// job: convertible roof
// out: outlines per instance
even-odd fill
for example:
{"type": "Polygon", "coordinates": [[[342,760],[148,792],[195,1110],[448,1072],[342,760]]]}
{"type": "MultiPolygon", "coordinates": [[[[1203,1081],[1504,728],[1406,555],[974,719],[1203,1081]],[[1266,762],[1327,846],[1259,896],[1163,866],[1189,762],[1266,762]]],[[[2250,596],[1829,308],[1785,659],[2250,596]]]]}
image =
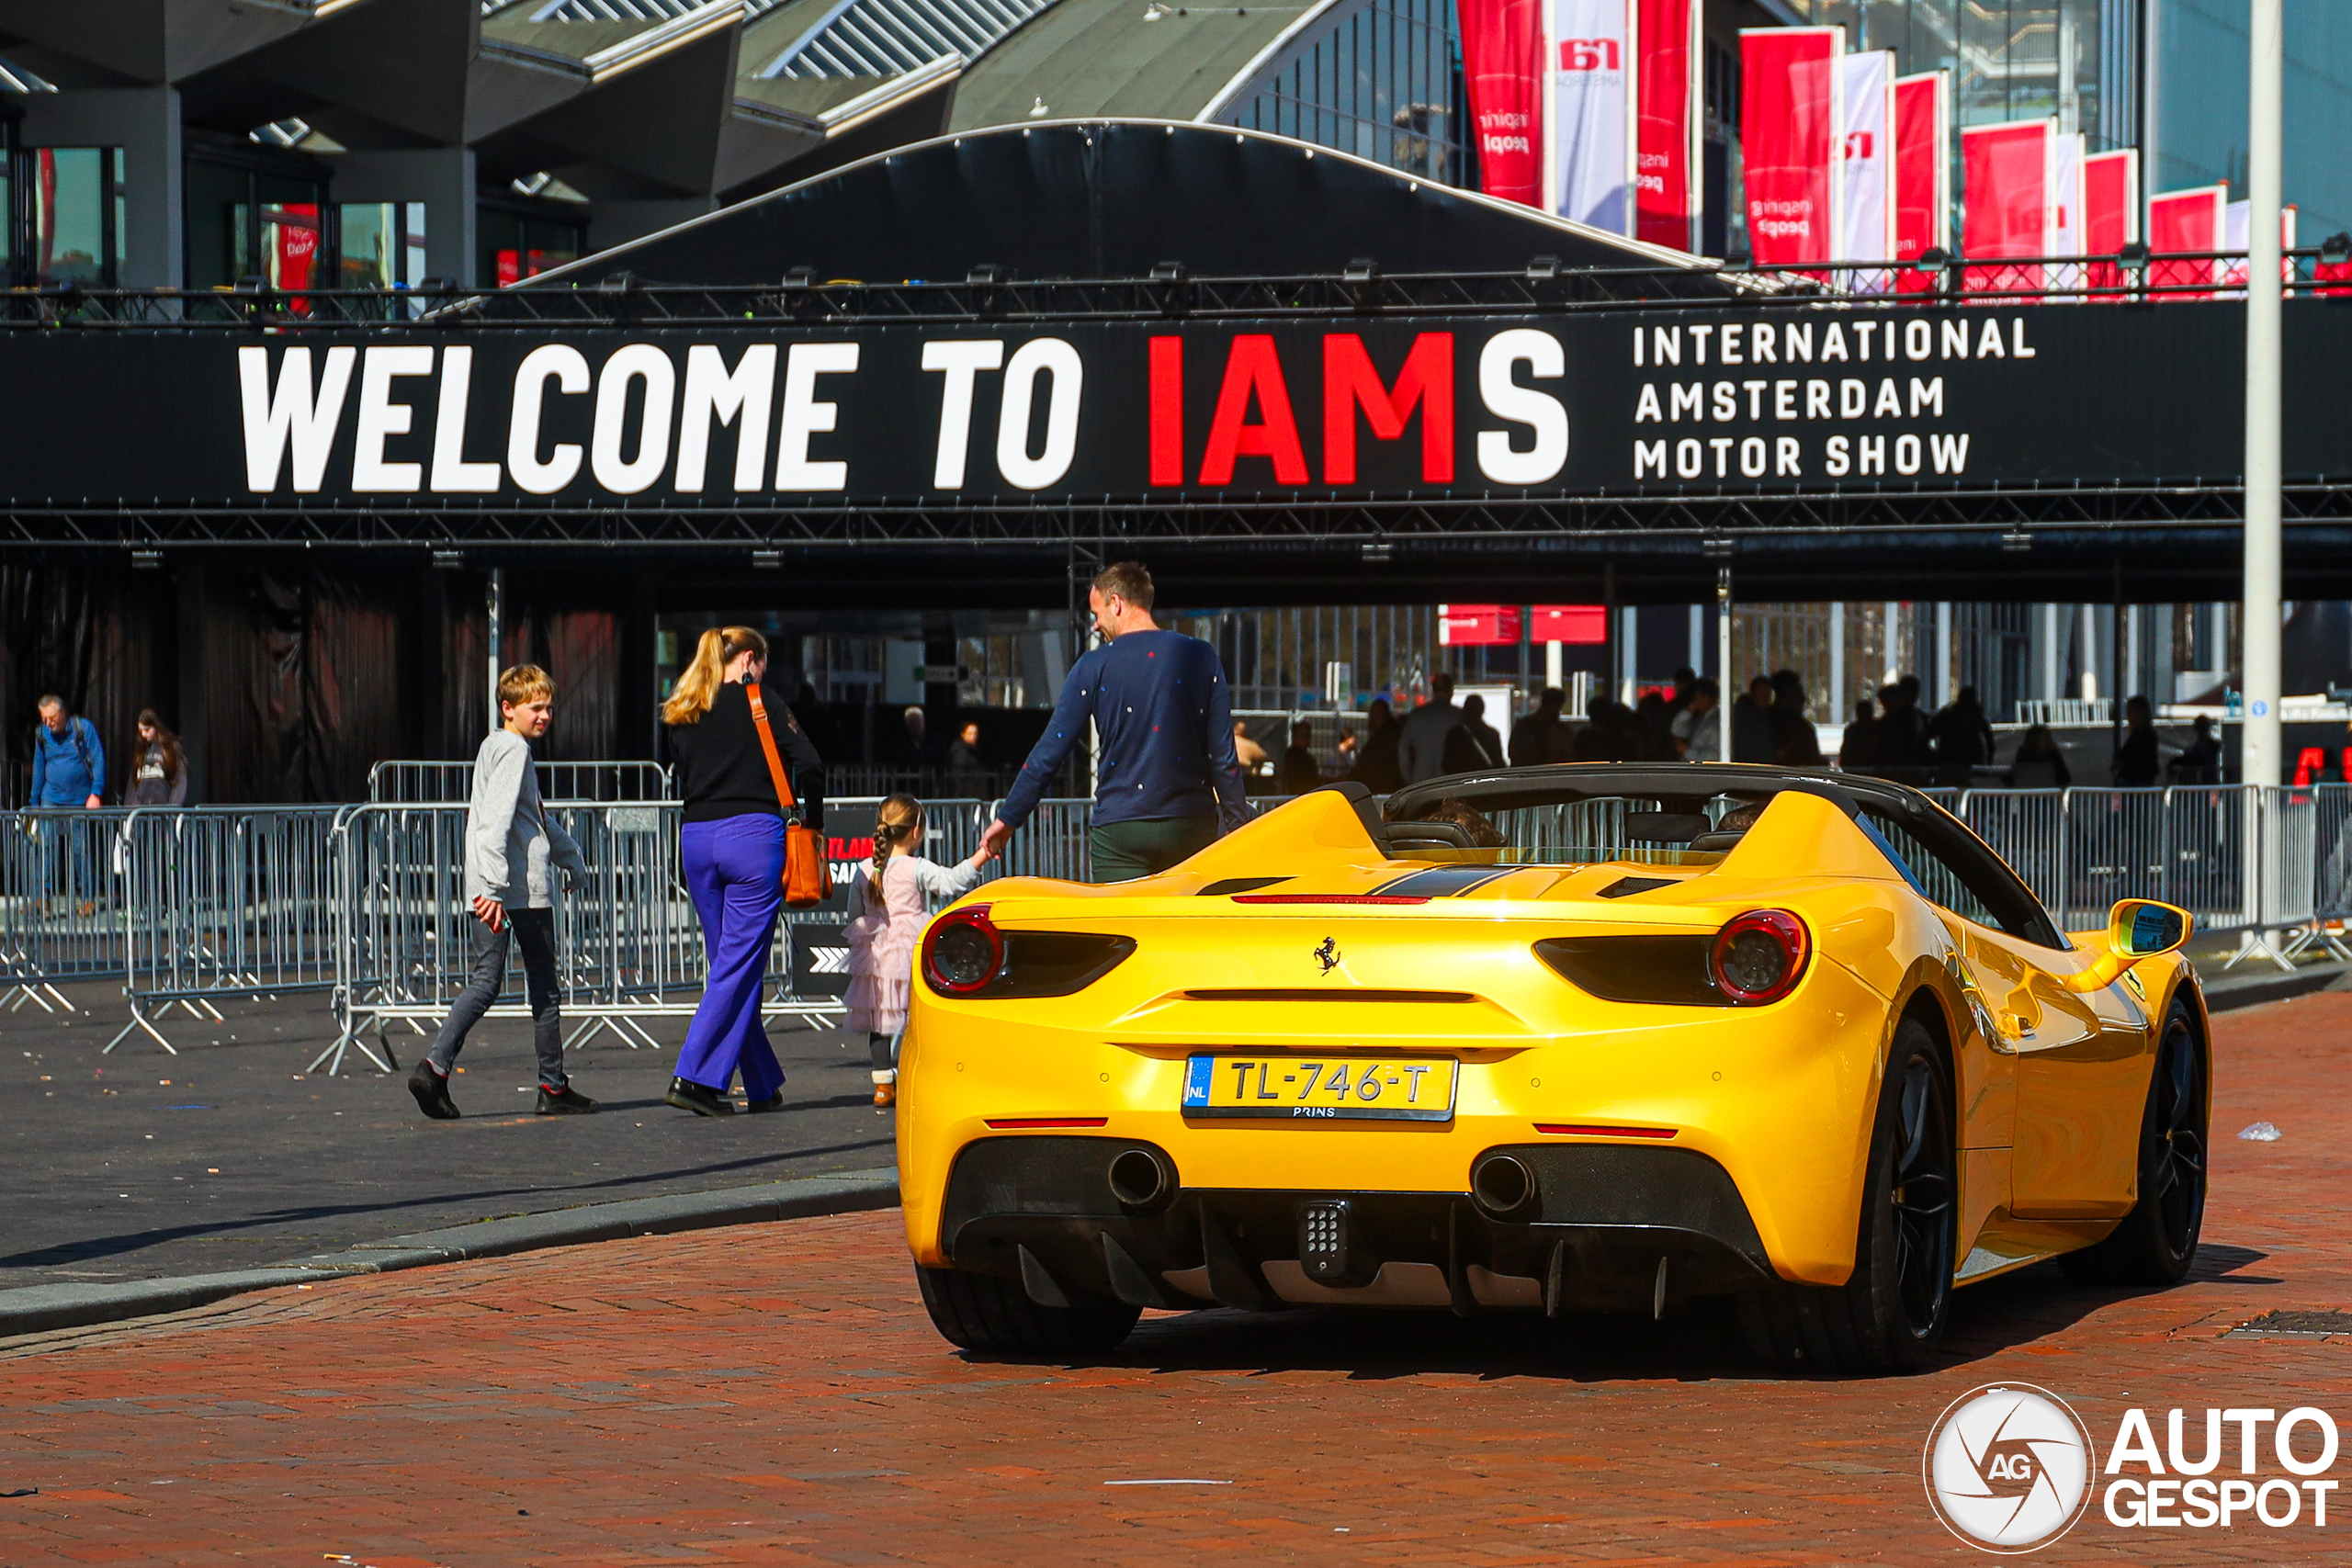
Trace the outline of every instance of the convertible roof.
{"type": "Polygon", "coordinates": [[[1823,795],[1850,817],[1858,813],[1858,797],[1903,818],[1938,811],[1929,798],[1899,784],[1827,770],[1717,763],[1601,762],[1558,764],[1457,774],[1403,788],[1387,796],[1384,814],[1389,821],[1409,820],[1446,800],[1457,800],[1487,809],[1506,809],[1608,796],[1664,797],[1710,797],[1721,795],[1765,796],[1792,790],[1823,795]]]}
{"type": "MultiPolygon", "coordinates": [[[[1720,763],[1603,763],[1550,765],[1453,775],[1401,789],[1388,795],[1383,811],[1387,822],[1408,821],[1451,799],[1487,812],[1561,804],[1618,795],[1649,799],[1705,798],[1724,795],[1759,798],[1794,791],[1825,798],[1869,829],[1865,810],[1897,823],[1958,872],[2007,932],[2045,946],[2063,948],[2070,944],[2023,880],[1973,830],[1921,792],[1890,781],[1827,770],[1720,763]]],[[[1881,836],[1882,847],[1927,897],[1917,874],[1881,836]]]]}

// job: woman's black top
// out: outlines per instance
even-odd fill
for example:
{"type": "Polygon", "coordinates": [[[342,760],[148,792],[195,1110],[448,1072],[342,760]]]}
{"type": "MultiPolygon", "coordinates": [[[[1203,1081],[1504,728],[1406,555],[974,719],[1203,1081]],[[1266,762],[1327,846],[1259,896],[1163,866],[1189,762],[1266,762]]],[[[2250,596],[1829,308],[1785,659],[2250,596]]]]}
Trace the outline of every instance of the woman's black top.
{"type": "MultiPolygon", "coordinates": [[[[783,815],[743,684],[729,682],[718,686],[711,707],[695,725],[662,725],[666,759],[673,770],[688,824],[756,814],[778,817],[783,815]]],[[[807,826],[822,829],[823,763],[779,695],[763,687],[762,701],[807,826]]]]}

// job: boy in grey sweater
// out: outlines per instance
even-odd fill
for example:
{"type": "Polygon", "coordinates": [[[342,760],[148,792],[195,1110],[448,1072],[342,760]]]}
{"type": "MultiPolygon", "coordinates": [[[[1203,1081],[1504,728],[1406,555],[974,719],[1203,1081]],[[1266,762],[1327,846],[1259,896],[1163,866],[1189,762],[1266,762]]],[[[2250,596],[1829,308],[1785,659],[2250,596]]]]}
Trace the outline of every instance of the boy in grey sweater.
{"type": "Polygon", "coordinates": [[[571,1088],[563,1068],[554,940],[555,873],[583,878],[587,871],[578,847],[560,823],[547,817],[538,794],[530,743],[543,737],[551,720],[552,683],[545,671],[528,664],[503,671],[497,689],[503,726],[485,739],[477,755],[465,840],[465,891],[470,901],[473,969],[468,988],[457,998],[429,1053],[413,1070],[407,1084],[426,1117],[455,1120],[460,1113],[447,1091],[449,1076],[469,1032],[496,998],[503,984],[510,927],[522,950],[538,1070],[538,1114],[592,1113],[598,1105],[571,1088]]]}

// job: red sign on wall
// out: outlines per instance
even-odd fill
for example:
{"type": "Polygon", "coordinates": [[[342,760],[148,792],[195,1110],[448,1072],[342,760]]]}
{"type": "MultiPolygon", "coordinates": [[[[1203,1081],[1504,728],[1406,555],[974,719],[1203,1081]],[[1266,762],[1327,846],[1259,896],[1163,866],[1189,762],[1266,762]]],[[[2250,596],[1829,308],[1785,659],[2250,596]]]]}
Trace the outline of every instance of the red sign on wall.
{"type": "MultiPolygon", "coordinates": [[[[1521,606],[1496,604],[1443,604],[1440,606],[1440,645],[1456,647],[1516,645],[1521,640],[1523,613],[1521,606]]],[[[1595,645],[1606,642],[1606,608],[1597,605],[1533,605],[1532,619],[1527,627],[1529,642],[1595,645]]]]}

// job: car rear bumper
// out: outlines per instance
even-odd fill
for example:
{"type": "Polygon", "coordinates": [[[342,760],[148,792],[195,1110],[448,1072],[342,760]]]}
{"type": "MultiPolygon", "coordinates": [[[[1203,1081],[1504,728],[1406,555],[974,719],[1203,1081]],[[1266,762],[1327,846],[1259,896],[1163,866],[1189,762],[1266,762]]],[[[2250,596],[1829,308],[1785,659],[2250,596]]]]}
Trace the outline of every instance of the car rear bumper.
{"type": "Polygon", "coordinates": [[[1258,1310],[1295,1303],[1452,1307],[1456,1310],[1654,1311],[1671,1302],[1755,1288],[1776,1277],[1756,1225],[1730,1174],[1696,1150],[1611,1145],[1509,1145],[1483,1151],[1478,1160],[1514,1159],[1530,1190],[1517,1203],[1497,1203],[1494,1192],[1359,1191],[1187,1187],[1168,1151],[1140,1139],[1023,1134],[974,1140],[959,1152],[947,1183],[939,1222],[939,1249],[953,1267],[1021,1280],[1034,1298],[1049,1306],[1091,1295],[1167,1309],[1220,1304],[1258,1310]],[[1148,1160],[1161,1172],[1157,1185],[1140,1178],[1148,1160]],[[1114,1187],[1112,1167],[1125,1154],[1124,1181],[1114,1187]]]}

